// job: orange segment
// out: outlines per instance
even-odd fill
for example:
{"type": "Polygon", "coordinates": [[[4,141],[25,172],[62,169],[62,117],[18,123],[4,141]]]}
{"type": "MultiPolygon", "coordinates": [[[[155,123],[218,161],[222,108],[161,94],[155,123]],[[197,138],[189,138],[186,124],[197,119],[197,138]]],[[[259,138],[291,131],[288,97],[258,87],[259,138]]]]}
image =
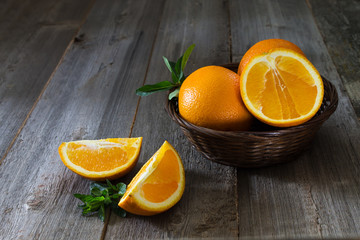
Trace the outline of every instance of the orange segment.
{"type": "Polygon", "coordinates": [[[270,125],[281,127],[295,126],[305,122],[313,117],[321,106],[324,91],[321,77],[313,65],[301,54],[289,49],[274,49],[267,53],[253,58],[245,68],[241,75],[240,82],[241,95],[245,105],[252,114],[260,120],[270,125]]]}
{"type": "Polygon", "coordinates": [[[148,160],[129,184],[126,192],[120,201],[119,206],[130,213],[147,216],[157,214],[167,210],[176,204],[180,199],[184,191],[185,185],[185,175],[182,162],[176,150],[166,141],[165,141],[158,151],[148,160]]]}
{"type": "Polygon", "coordinates": [[[179,168],[177,157],[174,152],[170,150],[166,150],[162,160],[152,174],[148,177],[146,182],[143,184],[141,193],[143,197],[152,202],[157,203],[162,202],[169,198],[178,188],[178,182],[180,181],[179,168]]]}
{"type": "Polygon", "coordinates": [[[137,161],[141,147],[142,139],[141,137],[138,138],[116,138],[97,140],[87,140],[68,142],[62,143],[59,148],[59,153],[62,161],[69,169],[82,176],[94,180],[114,179],[122,176],[129,172],[135,165],[137,161]]]}

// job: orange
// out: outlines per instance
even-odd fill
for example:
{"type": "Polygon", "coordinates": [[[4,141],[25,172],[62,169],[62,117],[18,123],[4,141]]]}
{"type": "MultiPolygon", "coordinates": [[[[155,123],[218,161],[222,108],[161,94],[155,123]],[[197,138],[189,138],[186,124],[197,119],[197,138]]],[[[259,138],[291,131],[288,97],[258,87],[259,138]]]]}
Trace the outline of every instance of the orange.
{"type": "Polygon", "coordinates": [[[245,54],[242,58],[241,62],[240,62],[238,70],[238,74],[240,75],[244,68],[249,62],[252,58],[256,56],[264,53],[268,53],[271,49],[278,48],[285,48],[293,50],[303,55],[305,54],[302,51],[298,46],[291,42],[283,39],[266,39],[268,40],[263,40],[257,43],[250,48],[245,54]]]}
{"type": "Polygon", "coordinates": [[[169,209],[179,201],[183,194],[185,186],[185,175],[182,162],[176,150],[166,141],[165,141],[158,151],[146,162],[128,186],[124,196],[120,199],[119,206],[128,212],[139,215],[149,216],[163,212],[169,209]]]}
{"type": "Polygon", "coordinates": [[[315,67],[311,64],[307,58],[293,50],[280,48],[271,50],[266,54],[256,56],[247,64],[240,77],[240,86],[242,98],[248,110],[258,119],[270,125],[278,127],[284,127],[295,126],[305,122],[312,118],[321,106],[324,90],[322,79],[315,67]]]}
{"type": "Polygon", "coordinates": [[[116,179],[128,173],[135,165],[138,159],[142,141],[142,137],[137,138],[113,138],[98,140],[85,140],[69,142],[65,142],[60,145],[58,150],[62,161],[72,171],[88,179],[100,181],[107,179],[116,179]]]}
{"type": "Polygon", "coordinates": [[[239,75],[226,68],[218,66],[207,66],[199,69],[194,72],[187,77],[180,88],[178,100],[179,112],[182,117],[189,122],[199,126],[219,130],[247,130],[250,128],[252,117],[244,105],[241,98],[239,88],[239,75]]]}

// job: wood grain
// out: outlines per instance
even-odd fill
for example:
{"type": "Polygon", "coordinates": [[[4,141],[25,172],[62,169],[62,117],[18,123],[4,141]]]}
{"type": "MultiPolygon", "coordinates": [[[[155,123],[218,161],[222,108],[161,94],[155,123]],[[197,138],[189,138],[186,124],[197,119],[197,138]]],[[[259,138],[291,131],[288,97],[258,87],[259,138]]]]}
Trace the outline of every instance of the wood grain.
{"type": "Polygon", "coordinates": [[[318,1],[320,0],[310,0],[309,3],[318,27],[323,38],[326,46],[334,64],[339,74],[345,88],[349,96],[358,118],[360,120],[360,60],[360,19],[359,15],[360,11],[360,2],[355,0],[348,1],[332,0],[318,1]]]}
{"type": "Polygon", "coordinates": [[[341,1],[293,0],[254,1],[216,0],[177,1],[173,0],[148,1],[142,0],[97,1],[93,7],[92,1],[62,1],[0,0],[0,153],[1,205],[0,239],[117,239],[210,238],[229,239],[358,238],[360,234],[360,148],[360,124],[347,93],[353,101],[358,95],[356,76],[358,72],[355,64],[358,57],[356,2],[350,0],[351,6],[341,1]],[[209,162],[191,147],[179,128],[164,112],[165,94],[160,93],[140,99],[133,93],[139,86],[169,79],[170,75],[162,61],[162,55],[174,61],[191,44],[195,42],[196,46],[187,66],[187,73],[206,65],[227,63],[229,59],[237,62],[250,46],[260,40],[275,37],[287,39],[299,45],[321,73],[336,86],[339,96],[338,110],[323,126],[314,139],[312,148],[297,159],[286,164],[260,169],[237,169],[209,162]],[[57,150],[62,141],[143,135],[144,141],[139,163],[128,176],[119,180],[127,183],[166,139],[177,149],[184,162],[186,174],[186,188],[182,200],[169,211],[153,217],[142,217],[129,214],[125,220],[112,214],[105,224],[95,217],[82,217],[73,193],[87,193],[90,182],[74,174],[61,163],[57,150]],[[311,6],[321,34],[308,7],[311,6]],[[78,32],[85,15],[87,20],[78,32]],[[339,28],[340,34],[330,28],[339,28]]]}
{"type": "Polygon", "coordinates": [[[92,2],[83,0],[79,1],[17,1],[2,1],[0,20],[0,134],[0,163],[14,138],[21,127],[28,114],[64,53],[79,27],[88,10],[92,2]],[[67,8],[66,14],[61,12],[67,8]]]}
{"type": "Polygon", "coordinates": [[[2,181],[0,192],[9,197],[0,199],[2,220],[0,224],[0,239],[100,239],[104,225],[97,217],[81,218],[81,211],[76,207],[81,202],[73,197],[73,193],[88,193],[90,181],[83,179],[66,168],[60,160],[57,149],[62,141],[111,137],[128,137],[139,97],[134,94],[134,89],[143,83],[159,20],[162,2],[151,3],[155,10],[145,0],[135,1],[98,1],[94,6],[88,18],[36,106],[0,168],[0,177],[2,181]]]}
{"type": "MultiPolygon", "coordinates": [[[[129,180],[141,166],[145,163],[166,139],[176,148],[182,158],[186,174],[186,185],[184,194],[180,202],[171,209],[159,215],[148,217],[144,217],[131,215],[125,219],[112,215],[109,224],[105,239],[152,239],[175,238],[237,238],[236,174],[236,169],[210,162],[204,158],[192,148],[180,129],[170,118],[164,110],[166,93],[158,93],[141,99],[132,135],[144,137],[143,146],[139,162],[136,168],[128,177],[129,180]]],[[[146,80],[146,84],[167,80],[171,77],[162,60],[162,56],[166,56],[171,60],[175,60],[182,55],[188,46],[193,43],[196,45],[187,67],[188,74],[196,69],[207,65],[227,63],[230,55],[228,41],[228,6],[226,1],[189,1],[179,2],[175,1],[167,1],[165,7],[146,80]]]]}
{"type": "Polygon", "coordinates": [[[334,65],[328,53],[322,38],[318,31],[310,11],[305,1],[287,1],[283,0],[271,1],[256,0],[241,3],[232,0],[230,6],[231,11],[232,47],[234,59],[237,62],[250,46],[258,41],[269,38],[282,38],[292,41],[300,47],[321,73],[336,86],[339,96],[339,106],[334,115],[325,123],[316,136],[310,151],[306,152],[297,160],[286,164],[262,169],[238,170],[239,214],[239,236],[250,239],[267,238],[350,238],[359,236],[360,222],[360,211],[357,207],[360,203],[360,190],[359,186],[360,162],[360,127],[353,109],[334,65]]]}

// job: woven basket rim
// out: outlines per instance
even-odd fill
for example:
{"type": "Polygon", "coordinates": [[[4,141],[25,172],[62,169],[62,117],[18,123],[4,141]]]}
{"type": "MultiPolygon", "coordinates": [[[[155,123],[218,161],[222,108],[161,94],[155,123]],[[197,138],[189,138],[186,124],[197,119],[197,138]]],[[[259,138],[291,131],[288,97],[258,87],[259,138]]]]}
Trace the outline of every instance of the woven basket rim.
{"type": "MultiPolygon", "coordinates": [[[[336,89],[332,83],[325,78],[326,77],[321,76],[324,84],[324,97],[322,105],[320,109],[314,117],[302,124],[292,127],[280,128],[272,130],[256,131],[249,130],[247,131],[226,131],[218,130],[197,126],[183,119],[178,111],[177,106],[177,98],[172,100],[167,100],[165,107],[167,112],[173,120],[181,126],[189,130],[215,136],[232,137],[237,137],[246,135],[261,136],[270,136],[288,134],[292,134],[295,132],[300,132],[308,128],[317,127],[329,118],[336,109],[338,104],[338,97],[336,89]],[[325,99],[325,96],[330,96],[330,99],[325,99]],[[325,109],[321,109],[323,107],[325,109]]],[[[229,64],[220,65],[230,69],[237,67],[239,63],[229,63],[229,64]]]]}

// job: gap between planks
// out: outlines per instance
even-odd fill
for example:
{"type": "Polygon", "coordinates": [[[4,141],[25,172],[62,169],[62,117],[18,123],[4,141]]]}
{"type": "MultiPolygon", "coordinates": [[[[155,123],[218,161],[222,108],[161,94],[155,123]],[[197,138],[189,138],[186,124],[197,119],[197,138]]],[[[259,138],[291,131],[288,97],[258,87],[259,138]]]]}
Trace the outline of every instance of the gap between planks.
{"type": "MultiPolygon", "coordinates": [[[[239,190],[238,186],[239,178],[239,172],[237,167],[236,170],[236,180],[234,184],[235,186],[236,203],[235,201],[236,209],[236,220],[238,228],[237,231],[237,237],[239,240],[240,236],[239,225],[240,225],[239,206],[239,190]]],[[[228,30],[229,28],[228,35],[229,53],[229,59],[230,63],[233,63],[232,44],[232,40],[231,23],[231,18],[230,1],[228,0],[227,3],[228,22],[228,30]]]]}
{"type": "MultiPolygon", "coordinates": [[[[160,26],[160,24],[162,21],[164,9],[164,5],[161,12],[161,16],[159,19],[157,29],[152,45],[148,60],[148,62],[145,73],[142,85],[144,85],[146,81],[149,69],[152,56],[154,49],[155,44],[157,39],[160,26]]],[[[111,214],[112,213],[109,208],[108,210],[107,208],[106,216],[106,220],[105,218],[103,229],[100,238],[100,240],[104,240],[106,236],[107,228],[110,220],[111,214]]],[[[138,99],[134,115],[133,120],[131,125],[130,130],[128,137],[130,138],[132,134],[136,119],[141,99],[140,95],[138,98],[138,99]]],[[[1,165],[1,161],[0,163],[1,165]]]]}
{"type": "Polygon", "coordinates": [[[227,7],[228,17],[228,27],[229,31],[228,33],[229,37],[228,35],[229,52],[229,62],[231,63],[233,62],[232,49],[232,42],[231,25],[231,16],[230,5],[230,1],[228,0],[227,3],[228,9],[227,7]]]}
{"type": "MultiPolygon", "coordinates": [[[[58,63],[52,72],[49,78],[46,82],[39,95],[33,104],[33,105],[29,111],[14,137],[10,143],[3,156],[0,160],[0,167],[12,148],[17,138],[20,134],[24,127],[26,123],[42,96],[58,68],[61,64],[66,54],[69,50],[72,45],[77,34],[79,33],[80,29],[85,22],[90,12],[94,5],[96,0],[90,0],[92,1],[89,5],[88,9],[87,9],[85,14],[74,34],[71,41],[69,43],[65,49],[58,63]]],[[[58,24],[61,25],[65,25],[63,24],[58,24]]],[[[55,25],[57,24],[52,24],[55,25]]]]}

